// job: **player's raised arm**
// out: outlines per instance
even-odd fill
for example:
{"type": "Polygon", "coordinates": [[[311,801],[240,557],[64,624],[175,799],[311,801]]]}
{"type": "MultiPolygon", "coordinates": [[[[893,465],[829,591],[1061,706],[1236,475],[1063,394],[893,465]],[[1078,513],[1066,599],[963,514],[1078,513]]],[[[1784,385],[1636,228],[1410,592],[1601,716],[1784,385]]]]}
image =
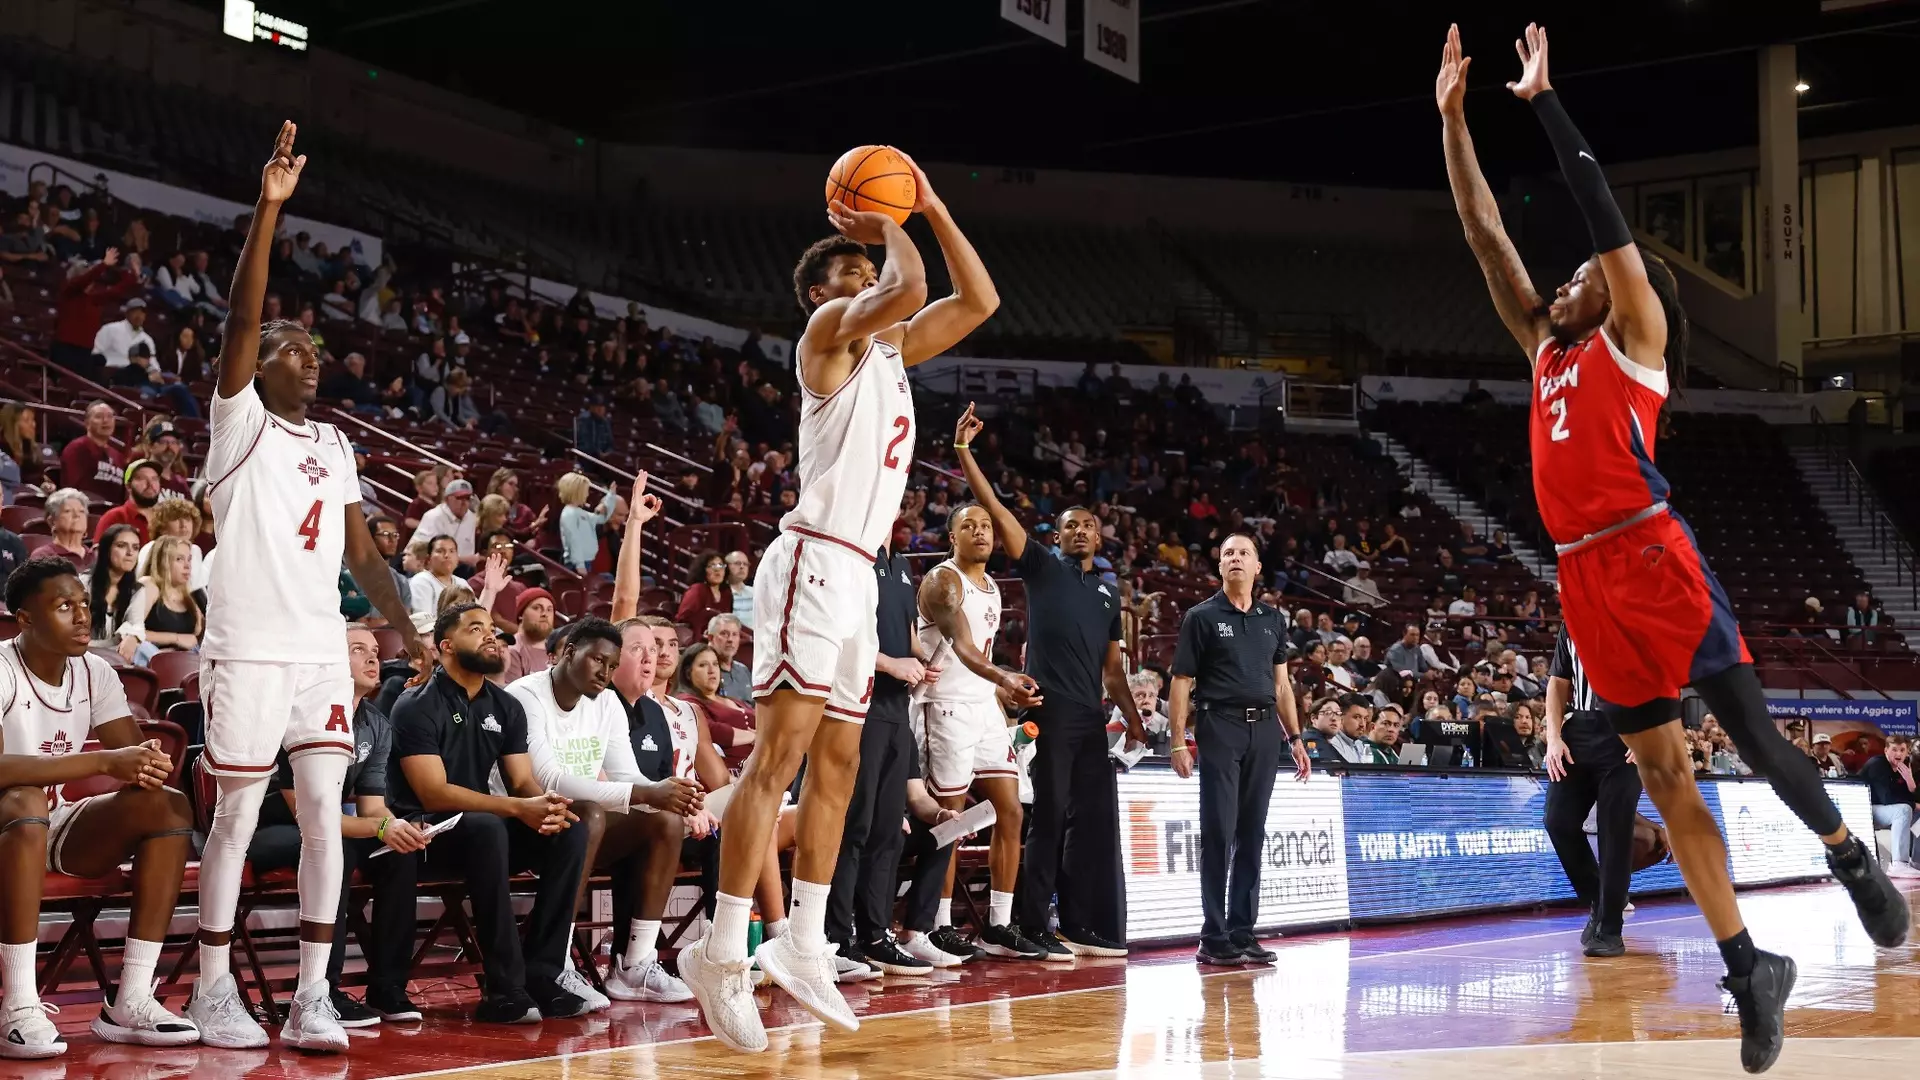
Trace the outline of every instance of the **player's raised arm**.
{"type": "Polygon", "coordinates": [[[874,284],[853,294],[826,301],[813,311],[800,342],[808,358],[823,357],[853,342],[886,330],[906,320],[925,305],[927,289],[924,264],[917,249],[901,227],[883,213],[853,211],[836,199],[829,206],[829,219],[835,230],[862,245],[884,244],[886,258],[874,284]]]}
{"type": "Polygon", "coordinates": [[[258,368],[260,319],[268,278],[269,260],[281,205],[294,191],[307,156],[293,154],[297,126],[289,120],[281,127],[269,162],[263,167],[261,189],[228,295],[230,304],[220,361],[217,394],[224,399],[236,395],[251,382],[258,368]]]}
{"type": "Polygon", "coordinates": [[[975,414],[974,405],[971,401],[957,423],[954,444],[957,457],[974,498],[990,514],[1009,558],[1017,562],[1024,553],[1029,539],[1025,528],[1019,520],[996,496],[992,486],[970,451],[970,443],[985,427],[975,414]]]}
{"type": "Polygon", "coordinates": [[[1637,362],[1659,361],[1665,352],[1669,329],[1660,299],[1648,279],[1645,264],[1595,157],[1548,81],[1548,37],[1545,28],[1530,23],[1523,38],[1514,43],[1524,68],[1520,79],[1507,85],[1516,96],[1528,101],[1545,129],[1573,198],[1587,225],[1603,273],[1610,302],[1608,320],[1621,347],[1637,362]]]}
{"type": "Polygon", "coordinates": [[[1521,259],[1504,230],[1498,205],[1479,167],[1464,116],[1465,79],[1472,59],[1463,55],[1457,25],[1449,29],[1436,82],[1436,98],[1443,121],[1443,144],[1449,182],[1468,242],[1480,266],[1501,319],[1532,362],[1549,332],[1545,303],[1533,287],[1521,259]]]}
{"type": "Polygon", "coordinates": [[[928,305],[908,320],[905,338],[900,345],[904,365],[911,367],[943,353],[985,322],[999,307],[999,297],[984,264],[935,192],[921,168],[903,154],[915,178],[917,193],[914,211],[923,215],[933,231],[941,249],[953,287],[952,294],[928,305]]]}
{"type": "Polygon", "coordinates": [[[650,473],[643,470],[638,473],[633,482],[633,497],[629,503],[629,516],[616,567],[615,584],[611,600],[610,620],[617,624],[637,615],[642,591],[642,538],[644,524],[659,514],[663,504],[659,497],[646,491],[650,473]]]}

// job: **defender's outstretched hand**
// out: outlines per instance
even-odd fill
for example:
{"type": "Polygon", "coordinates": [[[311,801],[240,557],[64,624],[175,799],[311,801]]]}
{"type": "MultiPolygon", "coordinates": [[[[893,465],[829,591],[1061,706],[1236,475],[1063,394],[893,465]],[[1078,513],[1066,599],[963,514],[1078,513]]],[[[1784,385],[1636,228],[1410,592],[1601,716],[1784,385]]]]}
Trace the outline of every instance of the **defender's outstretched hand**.
{"type": "Polygon", "coordinates": [[[1443,48],[1440,68],[1436,80],[1436,101],[1442,116],[1458,116],[1462,114],[1467,72],[1472,59],[1463,55],[1458,28],[1456,24],[1450,26],[1443,48]]]}
{"type": "Polygon", "coordinates": [[[280,129],[272,157],[262,169],[261,201],[277,204],[282,203],[293,194],[307,160],[306,154],[295,156],[293,149],[298,126],[291,121],[285,121],[280,129]]]}
{"type": "Polygon", "coordinates": [[[1548,77],[1548,42],[1546,30],[1536,24],[1529,24],[1522,39],[1515,41],[1515,48],[1524,67],[1519,81],[1507,83],[1508,89],[1523,100],[1531,100],[1535,95],[1552,89],[1548,77]]]}

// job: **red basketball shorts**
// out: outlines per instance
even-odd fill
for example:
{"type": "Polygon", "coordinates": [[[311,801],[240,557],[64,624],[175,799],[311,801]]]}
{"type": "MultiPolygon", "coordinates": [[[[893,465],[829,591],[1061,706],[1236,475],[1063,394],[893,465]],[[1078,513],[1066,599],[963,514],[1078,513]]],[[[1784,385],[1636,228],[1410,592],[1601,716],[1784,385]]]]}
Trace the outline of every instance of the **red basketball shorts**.
{"type": "Polygon", "coordinates": [[[1727,596],[1707,566],[1686,523],[1670,510],[1562,556],[1558,564],[1560,601],[1566,625],[1593,691],[1608,703],[1631,708],[1657,698],[1677,697],[1682,687],[1751,660],[1727,596]]]}

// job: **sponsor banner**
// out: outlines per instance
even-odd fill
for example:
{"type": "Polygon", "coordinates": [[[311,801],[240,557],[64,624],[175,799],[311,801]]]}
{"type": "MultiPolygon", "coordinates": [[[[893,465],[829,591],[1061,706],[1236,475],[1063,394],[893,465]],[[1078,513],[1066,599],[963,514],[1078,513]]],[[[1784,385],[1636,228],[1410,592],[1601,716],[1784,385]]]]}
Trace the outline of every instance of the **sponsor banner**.
{"type": "MultiPolygon", "coordinates": [[[[1127,940],[1137,943],[1198,938],[1203,922],[1200,877],[1201,855],[1198,778],[1182,780],[1166,769],[1152,768],[1123,773],[1118,779],[1128,910],[1127,940]]],[[[1284,778],[1275,785],[1268,811],[1266,837],[1261,854],[1261,891],[1257,928],[1267,930],[1344,921],[1349,916],[1346,847],[1344,840],[1342,779],[1319,776],[1303,785],[1284,778]]]]}
{"type": "MultiPolygon", "coordinates": [[[[1531,776],[1373,775],[1345,779],[1349,905],[1353,918],[1406,918],[1485,908],[1535,904],[1571,899],[1575,896],[1544,828],[1545,785],[1531,776]]],[[[1668,861],[1634,874],[1633,889],[1641,893],[1683,888],[1677,867],[1668,861]]],[[[1642,796],[1639,811],[1658,821],[1650,800],[1642,796]]]]}
{"type": "MultiPolygon", "coordinates": [[[[73,177],[81,177],[94,184],[103,183],[115,199],[149,210],[231,229],[238,215],[251,214],[254,207],[32,149],[0,143],[0,192],[17,196],[27,193],[31,166],[41,163],[51,164],[73,177]]],[[[279,235],[290,236],[303,231],[335,253],[343,247],[358,247],[358,264],[376,268],[384,258],[381,238],[366,233],[294,215],[282,214],[279,221],[279,235]]],[[[51,188],[61,183],[75,184],[68,177],[51,175],[43,168],[35,179],[47,180],[51,188]]]]}
{"type": "MultiPolygon", "coordinates": [[[[1804,424],[1812,422],[1812,410],[1818,408],[1826,420],[1841,419],[1857,395],[1851,391],[1824,391],[1816,395],[1731,389],[1688,389],[1671,403],[1675,412],[1746,413],[1777,424],[1804,424]]],[[[1376,401],[1458,402],[1469,388],[1469,380],[1405,376],[1361,376],[1360,390],[1376,401]]],[[[1529,395],[1528,382],[1485,380],[1478,384],[1500,405],[1525,406],[1529,395]]]]}
{"type": "MultiPolygon", "coordinates": [[[[1280,372],[1214,368],[1183,368],[1154,364],[1120,364],[1121,371],[1138,393],[1149,392],[1163,376],[1176,385],[1185,377],[1215,406],[1276,407],[1281,403],[1280,388],[1286,377],[1280,372]]],[[[1041,361],[942,356],[909,370],[914,381],[929,381],[933,390],[945,390],[971,375],[989,375],[998,369],[1032,373],[1041,386],[1072,388],[1085,373],[1085,364],[1071,361],[1041,361]]],[[[1111,373],[1109,364],[1097,367],[1097,376],[1104,380],[1111,373]]]]}
{"type": "Polygon", "coordinates": [[[1770,715],[1777,719],[1804,717],[1811,721],[1853,726],[1870,725],[1884,734],[1920,735],[1920,701],[1904,699],[1888,700],[1862,700],[1779,698],[1768,698],[1767,704],[1770,715]]]}
{"type": "MultiPolygon", "coordinates": [[[[1744,886],[1828,876],[1824,845],[1779,799],[1765,781],[1718,780],[1709,782],[1718,795],[1707,799],[1723,826],[1734,884],[1744,886]]],[[[1849,830],[1866,838],[1874,832],[1868,788],[1860,783],[1828,782],[1825,787],[1840,809],[1849,830]]]]}

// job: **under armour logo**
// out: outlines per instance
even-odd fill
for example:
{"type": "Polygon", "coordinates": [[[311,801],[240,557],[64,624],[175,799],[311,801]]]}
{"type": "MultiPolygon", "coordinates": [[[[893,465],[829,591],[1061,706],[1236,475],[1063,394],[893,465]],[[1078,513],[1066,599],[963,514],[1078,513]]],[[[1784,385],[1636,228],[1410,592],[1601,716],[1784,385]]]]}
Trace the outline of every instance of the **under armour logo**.
{"type": "Polygon", "coordinates": [[[825,587],[827,583],[823,577],[809,573],[807,580],[809,585],[825,587]]]}

